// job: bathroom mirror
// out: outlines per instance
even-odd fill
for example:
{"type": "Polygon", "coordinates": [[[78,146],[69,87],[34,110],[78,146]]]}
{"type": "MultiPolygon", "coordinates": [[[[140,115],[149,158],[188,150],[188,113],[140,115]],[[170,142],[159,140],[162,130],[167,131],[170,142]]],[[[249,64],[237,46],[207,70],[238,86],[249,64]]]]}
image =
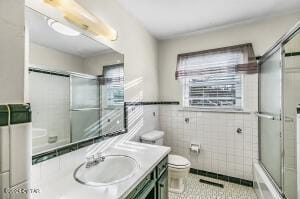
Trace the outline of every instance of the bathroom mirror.
{"type": "Polygon", "coordinates": [[[32,145],[34,155],[59,147],[88,140],[106,135],[125,132],[124,113],[124,56],[99,42],[71,28],[66,24],[60,23],[29,8],[26,8],[26,23],[28,27],[29,37],[29,95],[32,111],[32,123],[33,127],[32,136],[32,145]]]}

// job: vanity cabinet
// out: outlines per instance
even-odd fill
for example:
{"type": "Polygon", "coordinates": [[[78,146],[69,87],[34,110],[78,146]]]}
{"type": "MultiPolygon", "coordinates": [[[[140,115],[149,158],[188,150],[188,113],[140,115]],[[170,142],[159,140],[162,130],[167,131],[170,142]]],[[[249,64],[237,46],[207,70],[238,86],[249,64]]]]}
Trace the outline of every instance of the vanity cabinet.
{"type": "Polygon", "coordinates": [[[167,199],[168,197],[168,160],[166,156],[155,168],[155,169],[150,172],[142,181],[139,185],[137,185],[133,191],[125,198],[128,199],[167,199]]]}
{"type": "Polygon", "coordinates": [[[160,199],[167,199],[168,197],[168,171],[166,170],[160,178],[157,183],[157,198],[160,199]]]}

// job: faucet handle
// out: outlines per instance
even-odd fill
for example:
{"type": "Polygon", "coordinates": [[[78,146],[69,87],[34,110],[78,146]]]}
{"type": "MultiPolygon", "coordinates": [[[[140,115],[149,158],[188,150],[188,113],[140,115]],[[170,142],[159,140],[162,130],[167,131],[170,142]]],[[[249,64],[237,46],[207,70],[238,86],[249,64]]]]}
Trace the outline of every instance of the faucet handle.
{"type": "Polygon", "coordinates": [[[101,158],[103,156],[102,153],[103,152],[97,152],[95,156],[97,157],[95,158],[101,158]]]}
{"type": "Polygon", "coordinates": [[[90,162],[94,160],[94,155],[90,155],[92,156],[87,156],[86,159],[87,162],[90,162]]]}

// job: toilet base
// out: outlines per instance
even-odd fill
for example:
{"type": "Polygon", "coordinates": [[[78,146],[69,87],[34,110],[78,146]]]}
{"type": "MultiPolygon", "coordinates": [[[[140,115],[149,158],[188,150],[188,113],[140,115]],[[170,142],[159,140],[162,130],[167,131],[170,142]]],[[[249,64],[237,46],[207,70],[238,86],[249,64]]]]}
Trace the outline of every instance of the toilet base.
{"type": "Polygon", "coordinates": [[[168,181],[169,187],[169,191],[175,193],[181,193],[183,192],[185,188],[185,184],[184,181],[188,175],[190,168],[190,163],[188,160],[181,156],[173,155],[169,155],[168,173],[169,173],[168,181]]]}
{"type": "Polygon", "coordinates": [[[184,185],[183,178],[173,178],[169,177],[169,192],[178,193],[182,193],[184,190],[184,185]]]}
{"type": "Polygon", "coordinates": [[[185,187],[185,185],[184,181],[188,174],[189,168],[190,167],[183,169],[176,169],[169,167],[169,178],[168,176],[169,191],[175,193],[182,193],[184,191],[185,187]]]}

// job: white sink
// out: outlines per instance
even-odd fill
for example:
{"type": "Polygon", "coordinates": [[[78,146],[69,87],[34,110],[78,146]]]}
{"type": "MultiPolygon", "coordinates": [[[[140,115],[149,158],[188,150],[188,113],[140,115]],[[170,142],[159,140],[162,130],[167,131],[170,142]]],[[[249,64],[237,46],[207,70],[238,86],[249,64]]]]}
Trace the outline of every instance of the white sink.
{"type": "Polygon", "coordinates": [[[80,183],[85,185],[96,186],[103,186],[118,183],[127,179],[133,176],[139,167],[138,162],[133,158],[129,156],[123,155],[106,155],[104,161],[99,163],[96,165],[86,169],[86,163],[81,164],[74,172],[73,176],[76,181],[80,183]]]}

